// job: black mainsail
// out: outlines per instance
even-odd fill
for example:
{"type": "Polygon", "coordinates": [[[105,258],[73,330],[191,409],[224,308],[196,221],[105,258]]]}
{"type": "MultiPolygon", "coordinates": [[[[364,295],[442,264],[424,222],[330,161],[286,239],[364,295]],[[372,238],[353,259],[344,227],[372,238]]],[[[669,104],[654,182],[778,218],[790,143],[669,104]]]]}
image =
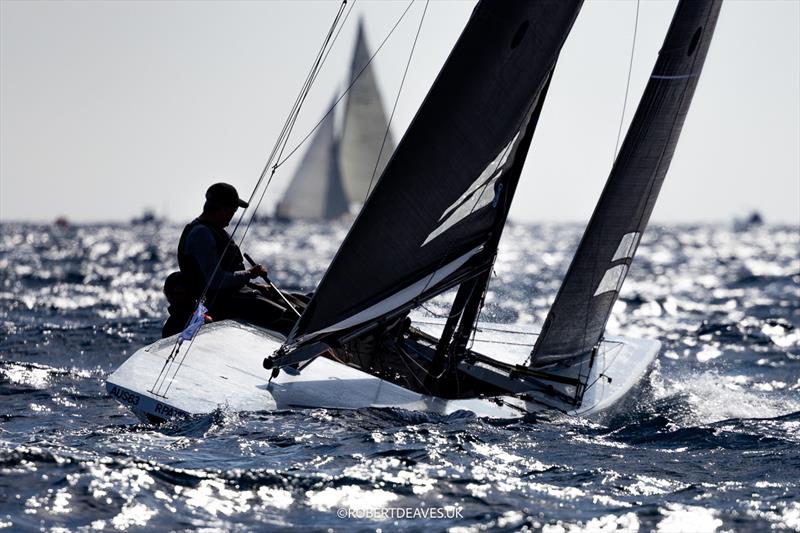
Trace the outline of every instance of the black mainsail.
{"type": "Polygon", "coordinates": [[[587,357],[602,339],[606,324],[652,211],[674,152],[713,34],[721,6],[721,0],[682,0],[677,8],[652,74],[604,189],[533,350],[531,365],[544,366],[555,362],[587,357]]]}
{"type": "Polygon", "coordinates": [[[489,270],[494,257],[496,241],[506,216],[551,74],[562,46],[580,8],[581,0],[480,1],[426,98],[322,280],[305,312],[286,343],[298,345],[326,333],[375,322],[489,270]]]}

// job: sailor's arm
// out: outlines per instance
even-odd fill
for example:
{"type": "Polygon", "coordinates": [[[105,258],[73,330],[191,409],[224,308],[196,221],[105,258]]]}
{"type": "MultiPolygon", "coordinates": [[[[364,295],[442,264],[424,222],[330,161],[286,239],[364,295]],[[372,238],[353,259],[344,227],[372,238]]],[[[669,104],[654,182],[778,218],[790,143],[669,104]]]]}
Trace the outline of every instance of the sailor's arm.
{"type": "Polygon", "coordinates": [[[259,277],[265,277],[269,274],[267,268],[260,264],[255,264],[247,271],[252,279],[259,277]]]}

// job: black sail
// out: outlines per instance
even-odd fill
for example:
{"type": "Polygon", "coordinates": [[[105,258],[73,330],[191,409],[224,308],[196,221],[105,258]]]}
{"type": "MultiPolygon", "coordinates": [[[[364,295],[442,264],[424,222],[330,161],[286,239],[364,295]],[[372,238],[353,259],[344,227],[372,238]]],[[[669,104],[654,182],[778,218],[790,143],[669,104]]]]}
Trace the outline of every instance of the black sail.
{"type": "Polygon", "coordinates": [[[722,0],[682,0],[677,8],[652,74],[605,187],[550,311],[533,351],[532,364],[538,366],[589,354],[601,339],[608,319],[654,206],[674,152],[712,38],[722,0]]]}
{"type": "Polygon", "coordinates": [[[564,41],[580,8],[581,0],[480,1],[427,96],[318,287],[313,299],[288,340],[296,343],[317,334],[368,322],[448,283],[479,254],[498,218],[504,217],[510,201],[499,201],[503,191],[513,191],[518,172],[504,172],[526,155],[533,112],[552,71],[564,41]]]}

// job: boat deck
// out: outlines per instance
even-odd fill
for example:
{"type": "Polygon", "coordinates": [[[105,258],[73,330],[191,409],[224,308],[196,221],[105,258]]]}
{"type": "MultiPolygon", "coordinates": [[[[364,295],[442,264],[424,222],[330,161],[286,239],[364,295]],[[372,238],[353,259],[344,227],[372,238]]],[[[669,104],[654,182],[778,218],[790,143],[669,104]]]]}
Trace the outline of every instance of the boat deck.
{"type": "MultiPolygon", "coordinates": [[[[283,371],[269,383],[269,372],[262,368],[263,359],[279,348],[283,339],[280,335],[254,326],[233,321],[222,321],[204,326],[191,344],[186,341],[172,363],[166,363],[175,343],[175,337],[161,340],[139,350],[107,378],[107,391],[143,420],[152,422],[183,414],[209,413],[220,407],[238,411],[264,411],[301,407],[350,409],[368,407],[391,407],[447,414],[462,409],[475,412],[479,416],[511,418],[549,407],[564,410],[564,406],[542,397],[527,401],[509,396],[450,400],[420,393],[376,377],[357,368],[322,357],[315,358],[296,376],[283,371]]],[[[587,414],[601,410],[613,404],[637,383],[657,355],[660,342],[625,338],[608,338],[599,352],[590,374],[582,405],[574,414],[587,414]]],[[[537,333],[531,327],[517,325],[481,324],[476,332],[473,351],[511,365],[524,364],[537,333]]],[[[417,317],[412,325],[433,337],[439,336],[444,321],[417,317]]]]}

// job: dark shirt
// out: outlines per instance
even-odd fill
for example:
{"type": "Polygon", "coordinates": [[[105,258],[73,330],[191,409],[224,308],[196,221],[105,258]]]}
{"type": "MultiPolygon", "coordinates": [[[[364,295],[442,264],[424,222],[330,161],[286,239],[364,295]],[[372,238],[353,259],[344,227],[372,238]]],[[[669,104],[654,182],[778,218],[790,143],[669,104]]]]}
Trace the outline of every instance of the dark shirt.
{"type": "MultiPolygon", "coordinates": [[[[194,258],[206,284],[211,278],[212,274],[219,263],[220,255],[217,250],[217,244],[211,230],[206,225],[198,224],[192,228],[186,236],[185,245],[186,252],[194,258]]],[[[223,290],[227,289],[236,290],[240,289],[250,280],[246,269],[232,272],[225,270],[221,264],[208,288],[215,290],[223,290]]]]}
{"type": "Polygon", "coordinates": [[[188,290],[193,298],[199,298],[207,288],[217,295],[224,293],[231,294],[239,291],[247,282],[249,278],[244,267],[242,255],[235,243],[230,241],[229,235],[221,228],[199,219],[195,219],[183,229],[178,248],[178,261],[180,269],[185,277],[188,290]]]}
{"type": "Polygon", "coordinates": [[[162,329],[162,338],[166,338],[181,332],[186,326],[190,318],[194,311],[191,307],[170,305],[168,309],[169,316],[162,329]]]}

